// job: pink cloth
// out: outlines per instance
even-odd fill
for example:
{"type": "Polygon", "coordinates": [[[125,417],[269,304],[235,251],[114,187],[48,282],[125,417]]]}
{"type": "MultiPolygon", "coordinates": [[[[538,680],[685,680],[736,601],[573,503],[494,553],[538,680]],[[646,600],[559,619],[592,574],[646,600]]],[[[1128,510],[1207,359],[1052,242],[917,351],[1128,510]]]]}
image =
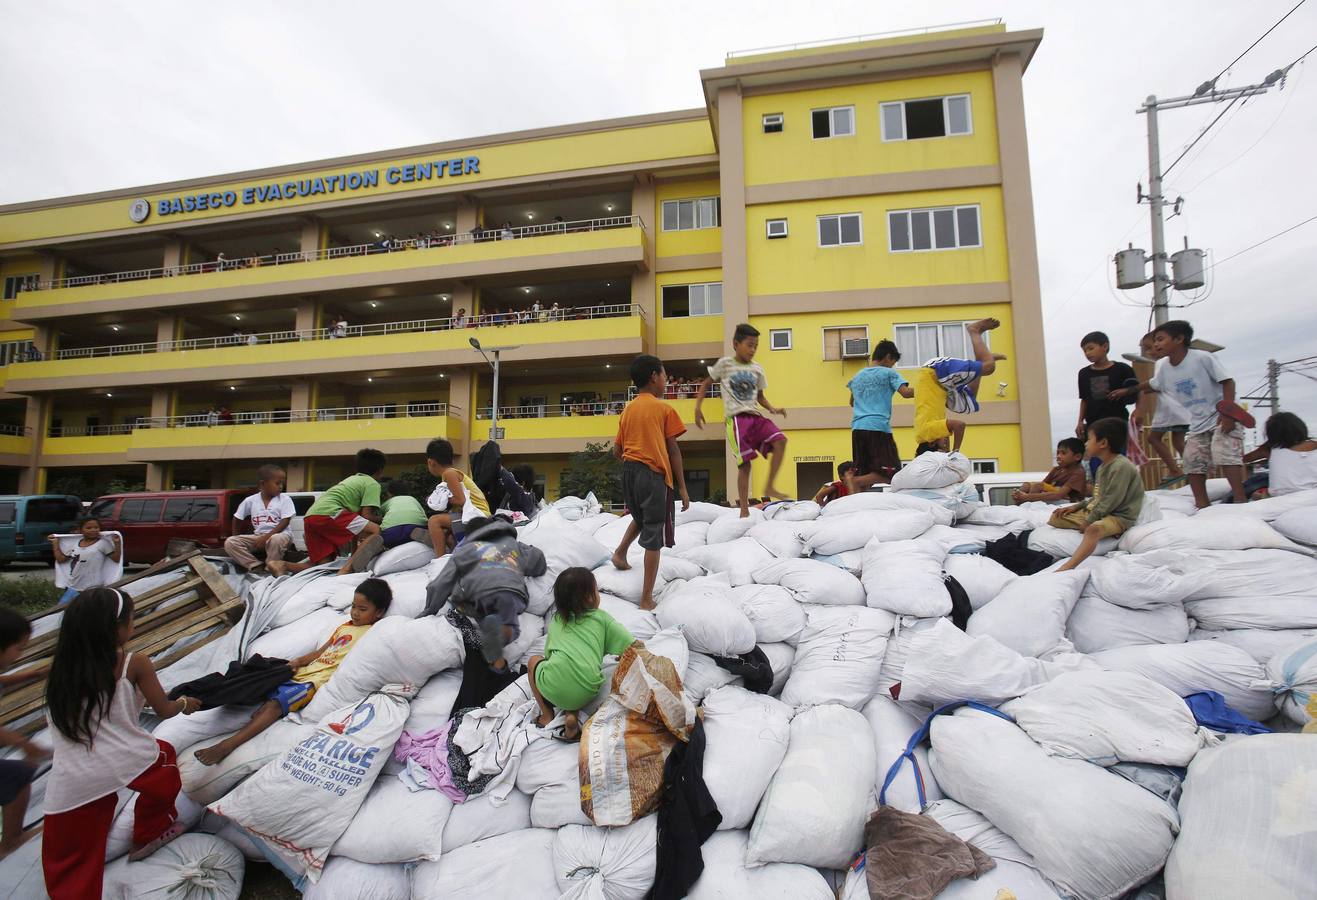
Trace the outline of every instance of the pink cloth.
{"type": "Polygon", "coordinates": [[[441,727],[427,732],[417,733],[403,731],[395,745],[393,758],[401,764],[413,760],[430,775],[430,787],[449,797],[454,803],[464,803],[469,797],[454,784],[448,762],[448,736],[453,723],[451,719],[441,727]]]}

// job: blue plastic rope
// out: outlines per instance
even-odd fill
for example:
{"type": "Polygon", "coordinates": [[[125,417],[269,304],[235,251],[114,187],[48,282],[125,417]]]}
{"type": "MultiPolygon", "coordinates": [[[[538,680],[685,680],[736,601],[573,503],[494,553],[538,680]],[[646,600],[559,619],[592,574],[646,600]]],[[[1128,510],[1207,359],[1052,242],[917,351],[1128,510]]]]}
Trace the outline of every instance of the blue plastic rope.
{"type": "Polygon", "coordinates": [[[928,738],[932,721],[940,715],[965,707],[992,714],[1013,723],[1013,718],[997,709],[974,701],[962,700],[952,702],[936,708],[923,724],[912,734],[907,743],[905,750],[889,768],[881,789],[879,799],[880,805],[886,805],[886,792],[899,773],[904,761],[909,759],[914,769],[919,802],[921,810],[927,804],[923,776],[914,754],[915,749],[928,738]]]}

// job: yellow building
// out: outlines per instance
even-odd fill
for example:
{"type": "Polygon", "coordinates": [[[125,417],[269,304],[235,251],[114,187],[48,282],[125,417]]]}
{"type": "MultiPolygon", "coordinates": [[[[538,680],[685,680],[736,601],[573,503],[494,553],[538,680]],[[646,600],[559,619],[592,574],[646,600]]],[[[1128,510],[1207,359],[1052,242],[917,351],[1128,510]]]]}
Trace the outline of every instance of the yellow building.
{"type": "MultiPolygon", "coordinates": [[[[730,55],[723,67],[701,71],[706,106],[697,109],[514,133],[0,208],[0,491],[63,489],[79,480],[97,492],[113,479],[155,487],[250,485],[256,464],[279,460],[289,469],[289,489],[322,489],[349,472],[354,450],[371,445],[390,455],[389,474],[420,461],[426,440],[445,435],[466,455],[488,437],[493,373],[469,342],[500,350],[499,423],[505,457],[533,464],[553,498],[569,453],[612,438],[629,385],[628,364],[641,351],[662,356],[670,375],[693,382],[728,348],[734,326],[748,320],[763,332],[758,355],[789,438],[781,488],[808,497],[850,453],[848,382],[879,338],[895,338],[908,364],[936,355],[966,355],[963,323],[990,315],[1003,321],[991,345],[1010,356],[985,387],[964,448],[983,470],[1044,469],[1050,446],[1037,262],[1021,77],[1042,35],[993,25],[730,55]]],[[[678,391],[674,403],[690,430],[682,440],[692,497],[714,496],[729,484],[719,399],[707,402],[708,426],[693,427],[693,391],[678,391]]],[[[903,456],[913,454],[912,404],[899,399],[892,422],[903,456]]]]}

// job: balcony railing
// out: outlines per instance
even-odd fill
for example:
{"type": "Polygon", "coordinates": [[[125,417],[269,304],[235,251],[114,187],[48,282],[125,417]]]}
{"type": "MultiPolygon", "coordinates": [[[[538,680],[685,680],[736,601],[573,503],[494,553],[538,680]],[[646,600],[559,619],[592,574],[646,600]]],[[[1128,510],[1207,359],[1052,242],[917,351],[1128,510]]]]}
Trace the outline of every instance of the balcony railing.
{"type": "MultiPolygon", "coordinates": [[[[616,400],[591,399],[567,404],[537,404],[499,407],[499,420],[549,418],[556,417],[620,415],[627,401],[616,400]]],[[[670,383],[663,399],[668,400],[695,399],[699,382],[684,382],[679,384],[670,383]]],[[[715,382],[709,388],[705,398],[721,398],[721,385],[715,382]]],[[[492,406],[477,408],[477,420],[491,419],[492,406]]],[[[638,390],[631,386],[627,392],[627,400],[634,399],[638,390]]]]}
{"type": "Polygon", "coordinates": [[[642,307],[631,303],[580,307],[566,307],[426,319],[359,325],[339,324],[317,329],[280,331],[213,337],[61,349],[54,354],[56,359],[74,359],[197,350],[318,340],[331,340],[367,336],[452,330],[462,328],[473,328],[635,316],[643,316],[642,307]]]}
{"type": "Polygon", "coordinates": [[[435,234],[417,238],[382,238],[374,242],[326,248],[313,251],[294,251],[230,259],[221,257],[214,260],[188,264],[75,276],[36,282],[35,290],[45,290],[109,284],[220,272],[413,250],[430,250],[460,245],[635,227],[643,228],[640,216],[625,215],[611,217],[502,228],[480,229],[465,233],[441,235],[435,234]]]}
{"type": "Polygon", "coordinates": [[[0,424],[0,436],[28,436],[32,434],[32,429],[26,425],[6,424],[0,424]]]}
{"type": "Polygon", "coordinates": [[[286,409],[231,412],[216,410],[200,413],[159,417],[143,416],[134,421],[116,425],[50,428],[50,437],[61,437],[93,435],[127,434],[135,430],[152,429],[202,427],[218,428],[256,424],[279,424],[446,416],[449,409],[449,404],[438,402],[425,403],[381,404],[363,406],[290,410],[286,409]]]}

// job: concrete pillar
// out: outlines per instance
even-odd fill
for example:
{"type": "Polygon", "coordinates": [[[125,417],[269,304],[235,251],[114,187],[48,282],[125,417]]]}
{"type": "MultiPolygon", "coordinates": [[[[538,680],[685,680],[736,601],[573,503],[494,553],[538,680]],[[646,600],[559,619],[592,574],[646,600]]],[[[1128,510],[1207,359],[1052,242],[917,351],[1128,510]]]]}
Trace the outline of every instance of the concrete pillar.
{"type": "Polygon", "coordinates": [[[57,349],[57,329],[52,325],[34,325],[32,342],[35,350],[44,358],[50,359],[57,349]]]}
{"type": "Polygon", "coordinates": [[[163,250],[162,267],[166,269],[176,269],[184,264],[185,254],[185,243],[179,239],[172,239],[166,242],[163,250]]]}
{"type": "Polygon", "coordinates": [[[147,491],[158,491],[169,490],[172,486],[170,482],[170,464],[149,462],[146,464],[145,487],[147,491]]]}
{"type": "Polygon", "coordinates": [[[40,282],[45,283],[63,277],[64,267],[64,261],[62,257],[53,251],[40,251],[41,262],[39,267],[38,276],[40,282]]]}
{"type": "Polygon", "coordinates": [[[633,273],[631,281],[631,300],[641,307],[645,322],[642,342],[646,353],[655,353],[657,346],[657,322],[656,283],[654,267],[656,256],[656,197],[653,177],[647,173],[636,176],[632,194],[632,214],[640,218],[645,234],[645,262],[642,270],[633,273]]]}
{"type": "Polygon", "coordinates": [[[455,464],[465,472],[468,464],[473,435],[477,424],[474,417],[475,409],[472,397],[474,381],[470,367],[449,370],[447,380],[449,385],[448,410],[450,426],[450,440],[454,448],[455,464]]]}
{"type": "Polygon", "coordinates": [[[300,239],[300,249],[306,259],[315,259],[318,251],[324,248],[327,230],[316,218],[305,218],[303,222],[300,239]]]}
{"type": "Polygon", "coordinates": [[[44,489],[45,475],[39,464],[41,454],[47,434],[51,404],[47,397],[32,396],[27,399],[24,423],[31,440],[31,449],[27,465],[19,475],[19,493],[39,493],[44,489]]]}
{"type": "MultiPolygon", "coordinates": [[[[730,348],[736,325],[749,320],[748,305],[748,274],[747,270],[744,160],[742,122],[742,99],[738,86],[728,86],[718,90],[720,192],[722,212],[721,218],[723,271],[724,345],[730,348]]],[[[725,450],[727,493],[729,500],[736,503],[737,465],[729,451],[725,450]]],[[[752,480],[751,493],[756,491],[752,480]]]]}
{"type": "Polygon", "coordinates": [[[310,464],[305,460],[289,460],[286,465],[286,479],[285,491],[307,491],[312,490],[310,464]]]}
{"type": "Polygon", "coordinates": [[[476,300],[474,286],[468,282],[458,282],[452,290],[451,315],[456,316],[460,310],[465,310],[467,315],[474,315],[476,311],[475,304],[476,300]]]}
{"type": "Polygon", "coordinates": [[[292,385],[290,400],[290,410],[308,410],[314,408],[316,391],[314,382],[307,380],[298,380],[292,385]]]}
{"type": "Polygon", "coordinates": [[[314,298],[301,298],[298,302],[295,314],[295,330],[301,333],[308,334],[320,327],[321,306],[318,300],[314,298]]]}
{"type": "Polygon", "coordinates": [[[459,202],[455,217],[455,233],[460,234],[467,234],[478,223],[480,211],[478,203],[472,198],[468,196],[461,196],[459,202]]]}
{"type": "Polygon", "coordinates": [[[150,416],[154,419],[164,418],[173,415],[174,405],[173,407],[174,391],[169,388],[158,387],[153,389],[152,395],[150,416]]]}
{"type": "Polygon", "coordinates": [[[157,344],[167,344],[182,338],[182,320],[176,316],[168,315],[160,315],[157,321],[157,344]]]}

